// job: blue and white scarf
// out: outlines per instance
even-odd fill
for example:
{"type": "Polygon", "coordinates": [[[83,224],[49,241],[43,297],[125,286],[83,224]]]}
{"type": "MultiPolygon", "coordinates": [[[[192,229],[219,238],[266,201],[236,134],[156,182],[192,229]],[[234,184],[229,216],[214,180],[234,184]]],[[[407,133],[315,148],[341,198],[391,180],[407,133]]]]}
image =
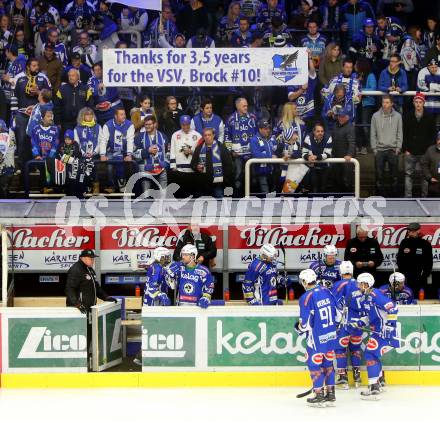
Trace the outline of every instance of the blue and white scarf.
{"type": "MultiPolygon", "coordinates": [[[[213,145],[210,147],[212,151],[212,155],[213,177],[213,183],[219,183],[223,182],[223,172],[220,147],[217,142],[218,141],[214,141],[213,145]]],[[[199,160],[199,164],[206,167],[206,159],[207,147],[204,142],[200,151],[199,160]]]]}

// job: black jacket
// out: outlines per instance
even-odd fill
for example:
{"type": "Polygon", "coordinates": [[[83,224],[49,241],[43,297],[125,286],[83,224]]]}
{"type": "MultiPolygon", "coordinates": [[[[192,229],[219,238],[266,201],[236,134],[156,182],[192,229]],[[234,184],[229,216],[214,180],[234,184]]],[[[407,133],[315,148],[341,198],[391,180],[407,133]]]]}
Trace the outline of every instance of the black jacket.
{"type": "Polygon", "coordinates": [[[432,145],[435,141],[436,135],[436,127],[433,115],[424,111],[422,118],[418,121],[416,118],[414,110],[409,113],[403,115],[403,144],[402,148],[403,152],[409,151],[413,155],[423,155],[428,147],[432,145]]]}
{"type": "MultiPolygon", "coordinates": [[[[191,167],[197,174],[205,176],[201,182],[212,184],[213,182],[213,171],[212,152],[211,148],[207,148],[206,155],[206,165],[205,163],[206,173],[197,173],[197,166],[199,162],[199,158],[201,149],[204,143],[200,143],[195,149],[192,158],[191,163],[191,167]]],[[[231,154],[221,142],[217,142],[219,146],[222,164],[223,176],[223,186],[232,186],[232,175],[233,171],[231,154]]]]}
{"type": "Polygon", "coordinates": [[[202,264],[209,268],[211,260],[215,258],[217,254],[217,249],[214,243],[209,235],[203,232],[201,232],[200,238],[196,240],[192,232],[188,228],[184,233],[178,240],[173,256],[174,261],[181,261],[180,252],[184,245],[191,244],[195,245],[198,251],[198,257],[203,256],[204,260],[202,264]]]}
{"type": "Polygon", "coordinates": [[[364,241],[360,241],[356,236],[347,242],[344,256],[344,260],[351,261],[354,267],[354,275],[355,279],[360,273],[368,272],[374,275],[377,267],[381,265],[383,261],[383,255],[378,242],[375,238],[368,238],[364,241]],[[375,265],[371,268],[365,266],[359,269],[355,267],[355,262],[364,262],[373,261],[375,265]]]}
{"type": "Polygon", "coordinates": [[[75,87],[68,83],[61,85],[56,95],[54,103],[54,111],[55,123],[64,126],[62,127],[73,129],[77,124],[77,119],[79,111],[86,106],[92,106],[92,95],[91,91],[86,84],[79,82],[75,87]]]}
{"type": "Polygon", "coordinates": [[[347,155],[354,157],[356,152],[356,143],[355,130],[354,125],[348,122],[343,125],[336,124],[332,132],[332,157],[341,158],[347,155]]]}
{"type": "Polygon", "coordinates": [[[420,288],[426,286],[426,281],[432,270],[433,262],[433,254],[430,242],[420,237],[416,238],[411,238],[407,237],[400,243],[397,255],[397,264],[400,272],[401,272],[405,275],[407,285],[414,290],[418,290],[420,288]]]}
{"type": "Polygon", "coordinates": [[[89,311],[91,306],[95,305],[98,298],[105,300],[109,297],[96,281],[96,275],[94,269],[88,267],[80,260],[73,265],[72,265],[67,274],[67,278],[65,290],[66,298],[66,306],[71,307],[76,307],[81,304],[89,311]]]}
{"type": "Polygon", "coordinates": [[[174,132],[180,130],[180,117],[184,114],[182,110],[178,109],[173,112],[169,111],[165,112],[159,119],[159,128],[170,140],[174,132]]]}

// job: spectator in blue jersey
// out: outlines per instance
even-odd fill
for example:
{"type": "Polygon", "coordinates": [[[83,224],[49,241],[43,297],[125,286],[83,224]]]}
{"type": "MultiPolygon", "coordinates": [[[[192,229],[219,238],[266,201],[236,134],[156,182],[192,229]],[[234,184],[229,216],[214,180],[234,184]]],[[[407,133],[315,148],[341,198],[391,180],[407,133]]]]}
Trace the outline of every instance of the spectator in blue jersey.
{"type": "Polygon", "coordinates": [[[135,139],[135,148],[134,157],[139,164],[139,171],[146,177],[142,179],[142,188],[144,192],[159,185],[164,190],[167,185],[167,173],[166,171],[169,167],[167,152],[169,148],[168,139],[165,135],[157,129],[157,119],[152,115],[147,115],[143,121],[145,130],[138,133],[135,139]]]}
{"type": "Polygon", "coordinates": [[[251,153],[249,144],[250,140],[257,132],[256,121],[256,116],[248,112],[248,101],[244,98],[240,97],[235,100],[236,111],[228,118],[225,129],[225,145],[232,153],[234,172],[234,197],[242,197],[242,187],[244,172],[244,165],[247,159],[249,159],[251,153]]]}
{"type": "MultiPolygon", "coordinates": [[[[342,22],[341,29],[344,34],[343,41],[346,47],[350,44],[355,34],[362,30],[363,23],[366,18],[370,18],[374,19],[375,15],[370,3],[360,0],[348,0],[346,4],[341,8],[342,22]]],[[[349,49],[347,47],[345,50],[346,51],[349,49]]]]}
{"type": "Polygon", "coordinates": [[[224,143],[224,138],[225,126],[220,116],[213,113],[213,103],[211,99],[207,98],[202,100],[200,107],[200,112],[195,115],[192,119],[191,124],[191,128],[201,134],[205,128],[213,128],[215,137],[219,142],[224,143]]]}
{"type": "Polygon", "coordinates": [[[47,76],[39,71],[39,64],[37,59],[32,58],[27,61],[25,71],[17,75],[14,80],[15,84],[14,96],[17,98],[18,111],[15,117],[15,132],[17,145],[18,157],[17,168],[21,168],[30,157],[31,148],[29,146],[28,139],[26,136],[26,130],[32,108],[38,101],[38,95],[42,89],[47,89],[51,90],[51,86],[47,76]]]}
{"type": "Polygon", "coordinates": [[[311,129],[313,125],[314,121],[315,108],[314,97],[315,88],[317,83],[317,76],[310,51],[309,50],[308,59],[308,65],[309,71],[308,82],[302,86],[296,85],[288,86],[288,100],[292,102],[296,105],[298,116],[305,122],[307,129],[311,129]]]}
{"type": "MultiPolygon", "coordinates": [[[[95,161],[99,159],[99,141],[102,136],[102,127],[97,122],[96,117],[92,109],[87,106],[79,111],[77,120],[77,124],[74,130],[74,139],[76,143],[78,143],[82,157],[88,160],[95,161]]],[[[90,177],[90,181],[92,185],[92,194],[100,194],[100,186],[96,174],[96,169],[94,165],[90,177]]]]}
{"type": "Polygon", "coordinates": [[[220,19],[217,30],[217,35],[216,39],[220,42],[221,46],[228,46],[230,42],[233,33],[239,29],[240,14],[241,8],[239,1],[232,1],[229,5],[227,14],[220,19]]]}
{"type": "Polygon", "coordinates": [[[78,33],[84,30],[90,29],[94,18],[95,11],[91,3],[85,0],[74,0],[67,5],[64,11],[64,14],[71,23],[73,23],[74,27],[78,33]]]}
{"type": "MultiPolygon", "coordinates": [[[[362,125],[359,129],[356,137],[357,149],[357,153],[363,155],[367,154],[367,148],[369,147],[370,139],[370,124],[373,113],[376,111],[376,97],[363,95],[361,101],[357,106],[356,115],[356,121],[362,125]]],[[[369,60],[365,58],[359,58],[356,62],[355,69],[358,79],[360,85],[360,89],[369,91],[373,91],[377,90],[377,81],[374,74],[369,60]]]]}
{"type": "MultiPolygon", "coordinates": [[[[276,153],[277,144],[275,138],[272,133],[272,128],[268,120],[260,120],[258,123],[258,133],[250,139],[250,144],[251,158],[264,158],[268,159],[273,158],[277,158],[276,153]]],[[[272,182],[273,166],[267,163],[263,163],[254,165],[253,170],[256,175],[256,179],[258,187],[258,192],[264,195],[268,194],[269,192],[273,190],[272,182]]]]}
{"type": "Polygon", "coordinates": [[[11,98],[14,94],[14,78],[19,74],[25,71],[26,65],[26,59],[24,55],[18,53],[18,46],[15,44],[8,44],[5,48],[5,55],[7,60],[5,72],[1,77],[2,85],[6,99],[8,104],[10,104],[11,98]]]}
{"type": "Polygon", "coordinates": [[[256,20],[257,24],[259,30],[265,31],[270,29],[272,18],[276,16],[280,18],[285,25],[287,22],[287,17],[285,12],[282,7],[278,4],[278,0],[267,0],[267,5],[263,5],[258,12],[256,20]]]}
{"type": "Polygon", "coordinates": [[[238,30],[234,31],[231,36],[230,42],[232,47],[238,47],[249,46],[252,41],[252,34],[250,30],[250,26],[248,18],[244,16],[241,16],[239,22],[239,26],[238,30]]]}
{"type": "Polygon", "coordinates": [[[114,118],[106,122],[104,125],[99,147],[100,153],[100,160],[104,162],[110,160],[122,161],[116,164],[107,164],[108,176],[108,188],[104,190],[108,193],[114,193],[116,185],[119,191],[122,191],[125,185],[125,182],[128,177],[129,171],[125,171],[124,162],[131,162],[134,148],[134,134],[135,132],[133,124],[126,118],[125,110],[121,109],[117,109],[114,113],[114,118]]]}
{"type": "MultiPolygon", "coordinates": [[[[59,37],[58,31],[56,28],[52,28],[48,30],[47,37],[48,42],[52,43],[54,46],[54,50],[56,57],[60,60],[63,65],[63,66],[67,66],[68,62],[68,56],[66,47],[64,43],[60,42],[59,37]]],[[[44,43],[43,48],[44,50],[45,45],[44,43]]]]}
{"type": "Polygon", "coordinates": [[[349,54],[355,63],[359,58],[364,58],[370,61],[371,64],[373,64],[378,60],[380,53],[380,42],[379,38],[375,34],[375,21],[370,18],[366,18],[363,23],[363,30],[354,35],[353,39],[350,45],[349,54]]]}
{"type": "Polygon", "coordinates": [[[298,135],[301,143],[304,138],[306,134],[306,129],[304,123],[298,115],[297,108],[295,104],[291,102],[288,102],[283,105],[280,118],[276,124],[273,131],[275,136],[277,137],[283,134],[284,131],[292,127],[298,135]]]}
{"type": "Polygon", "coordinates": [[[436,116],[436,120],[440,122],[440,97],[436,96],[429,96],[429,92],[440,93],[440,70],[437,59],[432,59],[425,68],[421,69],[418,75],[418,89],[427,95],[425,105],[425,109],[436,116]]]}
{"type": "Polygon", "coordinates": [[[326,0],[322,6],[321,5],[320,13],[322,17],[322,26],[321,24],[322,29],[336,31],[333,33],[333,37],[337,38],[341,25],[341,21],[342,17],[341,12],[341,6],[339,0],[326,0]]]}
{"type": "MultiPolygon", "coordinates": [[[[39,125],[34,127],[31,138],[33,160],[43,161],[49,158],[55,158],[56,153],[59,142],[59,135],[60,137],[59,129],[53,123],[54,114],[52,110],[44,110],[42,113],[42,119],[39,125]]],[[[43,189],[43,193],[50,193],[51,191],[46,180],[46,175],[45,166],[39,166],[38,169],[40,173],[40,183],[43,189]]]]}
{"type": "Polygon", "coordinates": [[[203,141],[196,146],[191,161],[191,167],[196,174],[195,180],[197,180],[201,195],[212,196],[216,198],[223,198],[225,187],[232,186],[233,177],[232,176],[232,159],[230,153],[224,145],[215,138],[215,130],[211,127],[205,127],[202,131],[202,137],[203,141]]]}
{"type": "Polygon", "coordinates": [[[350,121],[353,121],[355,113],[353,105],[351,98],[347,96],[345,85],[341,84],[337,84],[332,94],[327,97],[324,104],[322,114],[325,124],[327,129],[332,129],[336,124],[339,111],[343,109],[349,114],[350,121]]]}
{"type": "MultiPolygon", "coordinates": [[[[404,93],[408,88],[408,84],[406,72],[401,66],[401,59],[399,54],[393,54],[390,59],[389,66],[381,72],[379,79],[378,88],[379,90],[392,95],[404,93]]],[[[403,97],[399,96],[395,98],[394,102],[396,110],[402,113],[403,103],[403,97]]]]}
{"type": "Polygon", "coordinates": [[[40,124],[42,118],[42,114],[44,110],[49,110],[53,111],[54,105],[52,101],[52,91],[47,89],[42,89],[38,96],[38,103],[33,107],[28,123],[26,130],[26,134],[30,137],[32,134],[34,127],[40,124]]]}
{"type": "Polygon", "coordinates": [[[399,272],[395,272],[390,275],[389,279],[389,283],[382,286],[379,289],[382,293],[399,305],[409,305],[415,303],[414,298],[414,293],[409,287],[405,285],[405,276],[399,272]]]}
{"type": "Polygon", "coordinates": [[[173,45],[175,37],[178,32],[178,30],[173,20],[173,15],[172,10],[170,6],[164,4],[162,8],[162,12],[159,17],[152,21],[147,30],[145,34],[143,43],[144,47],[155,48],[161,47],[163,48],[169,45],[173,45]]]}
{"type": "Polygon", "coordinates": [[[310,188],[313,193],[326,193],[328,182],[327,175],[329,165],[321,162],[332,157],[332,137],[326,132],[323,124],[319,122],[314,124],[313,131],[305,137],[302,147],[302,155],[310,167],[310,188]]]}
{"type": "Polygon", "coordinates": [[[122,102],[119,97],[118,91],[116,87],[106,87],[103,82],[103,78],[102,63],[98,62],[93,65],[93,76],[88,80],[88,85],[91,90],[95,111],[98,121],[98,123],[102,125],[112,118],[116,110],[123,108],[122,102]]]}
{"type": "Polygon", "coordinates": [[[195,36],[191,37],[188,41],[186,45],[187,48],[215,48],[215,41],[210,36],[209,37],[205,28],[198,28],[195,36]]]}
{"type": "Polygon", "coordinates": [[[307,26],[308,31],[306,35],[302,37],[300,42],[302,47],[308,48],[311,52],[311,56],[314,62],[316,68],[318,68],[320,63],[320,58],[324,52],[327,42],[327,38],[318,31],[318,23],[312,20],[309,20],[307,26]]]}
{"type": "Polygon", "coordinates": [[[412,24],[408,29],[408,33],[403,38],[403,43],[400,51],[400,55],[402,59],[402,63],[404,68],[407,73],[409,90],[414,90],[416,87],[418,71],[422,68],[427,51],[422,41],[422,36],[421,27],[412,24]]]}

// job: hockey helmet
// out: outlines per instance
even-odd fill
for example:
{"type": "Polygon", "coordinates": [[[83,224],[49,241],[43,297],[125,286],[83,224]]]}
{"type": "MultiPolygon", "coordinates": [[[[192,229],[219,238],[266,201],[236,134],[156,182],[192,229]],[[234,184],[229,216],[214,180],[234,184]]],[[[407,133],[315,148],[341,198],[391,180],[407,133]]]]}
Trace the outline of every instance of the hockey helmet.
{"type": "Polygon", "coordinates": [[[163,247],[157,247],[153,252],[153,256],[155,261],[160,262],[163,258],[165,263],[169,263],[171,255],[170,251],[167,248],[163,247]]]}
{"type": "Polygon", "coordinates": [[[269,243],[265,244],[260,248],[260,255],[261,257],[265,256],[271,260],[275,259],[278,255],[277,249],[271,244],[269,243]]]}
{"type": "Polygon", "coordinates": [[[185,254],[192,255],[194,255],[194,260],[198,254],[198,251],[195,245],[191,244],[186,244],[181,250],[181,256],[185,254]]]}
{"type": "Polygon", "coordinates": [[[357,282],[359,283],[363,283],[368,284],[368,288],[370,288],[374,285],[375,281],[374,276],[369,273],[361,273],[357,278],[357,282]]]}
{"type": "Polygon", "coordinates": [[[342,261],[340,265],[340,271],[341,275],[349,274],[352,275],[354,270],[353,265],[351,262],[352,261],[342,261]]]}
{"type": "Polygon", "coordinates": [[[389,282],[392,286],[393,285],[396,283],[402,283],[402,285],[405,281],[405,275],[399,272],[395,272],[391,274],[389,278],[389,282]]]}
{"type": "Polygon", "coordinates": [[[323,253],[325,257],[330,256],[337,256],[338,252],[336,247],[333,245],[326,245],[323,250],[323,253]]]}
{"type": "Polygon", "coordinates": [[[311,269],[305,269],[300,272],[299,277],[300,282],[303,286],[310,285],[316,283],[317,279],[317,276],[315,272],[311,269]]]}

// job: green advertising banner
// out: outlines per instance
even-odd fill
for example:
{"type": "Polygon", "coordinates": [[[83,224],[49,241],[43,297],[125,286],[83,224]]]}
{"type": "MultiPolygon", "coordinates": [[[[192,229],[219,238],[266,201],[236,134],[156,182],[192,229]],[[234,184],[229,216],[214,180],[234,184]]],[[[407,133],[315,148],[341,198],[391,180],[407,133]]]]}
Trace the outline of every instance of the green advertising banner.
{"type": "MultiPolygon", "coordinates": [[[[297,335],[293,329],[299,310],[296,305],[269,309],[264,307],[254,308],[245,307],[211,308],[205,311],[200,309],[192,308],[189,314],[185,308],[185,316],[192,313],[192,317],[184,317],[178,312],[184,309],[169,309],[164,308],[143,310],[143,361],[144,371],[177,367],[185,367],[197,371],[235,371],[239,368],[244,371],[296,371],[305,369],[305,338],[297,335]],[[197,337],[193,335],[196,326],[197,337]]],[[[440,370],[440,306],[402,306],[399,310],[398,330],[402,339],[400,348],[391,351],[383,356],[383,365],[389,370],[418,370],[423,369],[440,370]]],[[[364,333],[364,345],[368,340],[368,333],[364,333]]]]}
{"type": "Polygon", "coordinates": [[[87,371],[87,333],[85,316],[81,316],[77,310],[65,309],[55,313],[52,307],[48,312],[40,311],[43,309],[32,309],[36,311],[18,309],[2,313],[2,325],[3,337],[2,346],[3,372],[54,372],[87,371]]]}
{"type": "Polygon", "coordinates": [[[121,302],[116,303],[104,303],[92,307],[92,347],[93,351],[92,362],[92,367],[93,371],[102,371],[106,369],[117,365],[122,362],[121,310],[121,302]]]}

